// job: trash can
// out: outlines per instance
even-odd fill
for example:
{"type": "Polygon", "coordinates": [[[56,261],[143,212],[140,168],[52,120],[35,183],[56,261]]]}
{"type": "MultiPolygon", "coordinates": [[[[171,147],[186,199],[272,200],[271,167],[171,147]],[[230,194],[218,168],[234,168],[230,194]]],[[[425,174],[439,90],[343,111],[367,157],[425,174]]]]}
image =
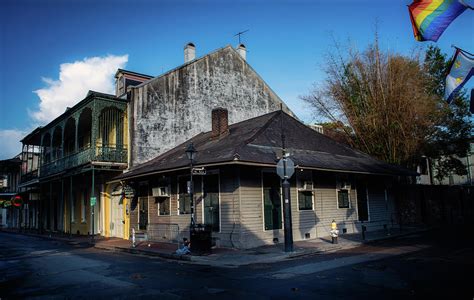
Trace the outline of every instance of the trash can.
{"type": "Polygon", "coordinates": [[[212,245],[212,227],[209,225],[201,224],[197,224],[191,231],[191,236],[190,240],[191,244],[191,251],[194,253],[210,253],[212,245]]]}

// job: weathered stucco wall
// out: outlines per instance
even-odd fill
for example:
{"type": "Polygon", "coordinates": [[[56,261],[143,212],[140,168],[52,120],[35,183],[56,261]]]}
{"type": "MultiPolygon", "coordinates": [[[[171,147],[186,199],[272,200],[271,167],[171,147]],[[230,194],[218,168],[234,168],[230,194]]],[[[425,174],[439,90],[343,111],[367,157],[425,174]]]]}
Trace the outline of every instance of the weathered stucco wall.
{"type": "MultiPolygon", "coordinates": [[[[133,89],[132,97],[131,140],[131,166],[145,162],[170,149],[199,133],[211,130],[211,109],[218,107],[228,108],[229,113],[229,124],[235,123],[279,109],[281,100],[231,46],[227,46],[215,52],[182,66],[133,89]]],[[[284,109],[288,111],[287,106],[283,105],[284,109]]]]}

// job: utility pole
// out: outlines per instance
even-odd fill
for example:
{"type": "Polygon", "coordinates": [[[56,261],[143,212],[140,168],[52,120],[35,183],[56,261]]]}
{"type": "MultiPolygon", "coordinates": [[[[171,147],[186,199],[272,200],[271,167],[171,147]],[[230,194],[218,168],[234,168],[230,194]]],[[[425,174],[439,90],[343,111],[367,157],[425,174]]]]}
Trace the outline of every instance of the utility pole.
{"type": "Polygon", "coordinates": [[[277,173],[283,181],[282,186],[283,191],[284,221],[284,230],[285,248],[285,252],[293,252],[293,243],[292,224],[291,207],[290,184],[288,180],[293,175],[294,171],[294,164],[292,160],[287,157],[285,141],[285,137],[283,127],[283,120],[284,114],[281,105],[280,113],[281,137],[282,153],[282,157],[277,164],[277,173]]]}

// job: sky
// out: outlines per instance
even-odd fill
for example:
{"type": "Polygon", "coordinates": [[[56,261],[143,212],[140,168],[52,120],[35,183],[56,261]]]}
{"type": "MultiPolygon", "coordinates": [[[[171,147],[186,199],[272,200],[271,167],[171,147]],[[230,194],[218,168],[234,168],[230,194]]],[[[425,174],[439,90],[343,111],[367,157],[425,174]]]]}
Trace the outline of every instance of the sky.
{"type": "MultiPolygon", "coordinates": [[[[326,57],[334,48],[334,40],[362,50],[374,40],[374,32],[377,28],[382,49],[407,55],[434,43],[414,41],[407,6],[412,0],[395,1],[389,0],[238,1],[217,0],[213,1],[103,0],[2,0],[0,7],[0,159],[11,158],[21,151],[20,139],[38,126],[46,124],[85,97],[88,90],[110,93],[114,93],[114,74],[118,67],[155,76],[181,65],[184,61],[183,46],[189,42],[195,43],[197,57],[227,45],[237,46],[238,40],[235,34],[248,29],[241,39],[248,49],[247,61],[302,121],[310,123],[319,119],[299,97],[309,94],[314,84],[324,84],[326,57]]],[[[450,57],[454,51],[451,44],[474,53],[474,11],[467,10],[452,23],[435,44],[450,57]]],[[[467,87],[474,86],[472,78],[467,87]]],[[[474,0],[467,1],[472,7],[474,0]]]]}

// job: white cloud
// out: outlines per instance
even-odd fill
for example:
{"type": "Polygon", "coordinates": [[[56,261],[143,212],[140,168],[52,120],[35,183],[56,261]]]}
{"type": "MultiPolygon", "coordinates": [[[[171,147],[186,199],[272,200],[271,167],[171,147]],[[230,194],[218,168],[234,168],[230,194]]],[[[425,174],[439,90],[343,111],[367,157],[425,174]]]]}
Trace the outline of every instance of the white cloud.
{"type": "Polygon", "coordinates": [[[15,129],[0,129],[0,141],[2,141],[2,145],[0,149],[0,160],[12,158],[21,152],[21,145],[20,140],[29,132],[15,129]]]}
{"type": "Polygon", "coordinates": [[[42,123],[47,123],[63,113],[67,107],[71,107],[84,98],[89,90],[114,94],[114,80],[113,76],[118,68],[123,68],[128,60],[128,55],[119,56],[110,55],[103,57],[96,57],[86,58],[81,61],[77,61],[70,63],[64,63],[60,65],[59,80],[54,80],[50,78],[43,78],[43,82],[48,86],[35,91],[34,92],[40,97],[39,110],[30,112],[30,114],[35,121],[42,123]]]}
{"type": "Polygon", "coordinates": [[[70,63],[65,63],[60,65],[59,79],[42,78],[46,86],[34,92],[40,97],[39,110],[29,112],[33,120],[32,124],[25,126],[25,129],[0,129],[0,141],[2,141],[0,148],[0,159],[8,159],[13,157],[21,152],[21,145],[20,140],[24,137],[40,124],[46,124],[64,112],[67,107],[71,107],[84,98],[89,90],[114,94],[114,78],[113,76],[118,68],[123,68],[128,60],[128,55],[119,56],[110,55],[102,57],[92,57],[70,63]]]}

